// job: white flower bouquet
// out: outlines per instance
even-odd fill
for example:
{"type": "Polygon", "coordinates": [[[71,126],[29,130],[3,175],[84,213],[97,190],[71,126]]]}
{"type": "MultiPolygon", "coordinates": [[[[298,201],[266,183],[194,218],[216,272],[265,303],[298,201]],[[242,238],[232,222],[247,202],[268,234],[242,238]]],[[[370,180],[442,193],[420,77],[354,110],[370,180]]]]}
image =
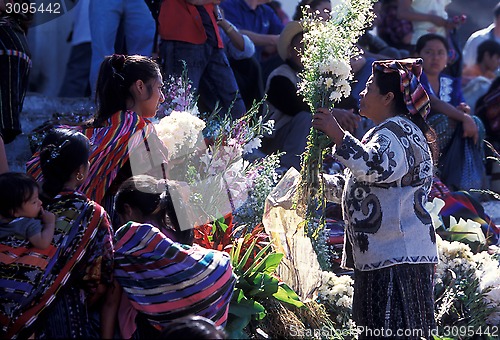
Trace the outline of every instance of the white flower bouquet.
{"type": "MultiPolygon", "coordinates": [[[[313,113],[320,107],[331,109],[342,98],[350,95],[350,83],[352,79],[350,63],[351,58],[359,54],[356,44],[360,36],[369,25],[374,16],[372,12],[374,0],[342,0],[337,6],[333,7],[329,20],[314,19],[314,16],[304,11],[304,19],[302,23],[304,29],[303,40],[304,49],[301,55],[303,70],[300,74],[299,93],[303,95],[313,113]]],[[[324,217],[316,218],[317,211],[325,211],[325,200],[322,196],[323,190],[319,175],[323,162],[323,152],[331,142],[327,136],[311,128],[306,148],[302,158],[301,171],[301,181],[297,195],[297,207],[300,214],[305,216],[307,221],[306,233],[314,239],[320,234],[318,228],[324,228],[324,217]]]]}
{"type": "MultiPolygon", "coordinates": [[[[343,0],[336,6],[332,10],[330,19],[325,21],[316,19],[305,10],[302,24],[304,29],[303,41],[304,49],[301,55],[301,60],[304,67],[300,75],[299,91],[304,97],[313,112],[318,108],[322,107],[331,109],[343,97],[349,96],[350,92],[351,71],[350,58],[360,53],[356,45],[359,37],[368,26],[373,17],[372,9],[374,0],[359,0],[355,1],[343,0]]],[[[302,162],[302,177],[306,187],[299,195],[313,199],[319,190],[318,173],[322,163],[322,151],[329,143],[328,138],[312,129],[308,139],[308,144],[302,162]]]]}
{"type": "Polygon", "coordinates": [[[158,135],[169,151],[169,160],[188,156],[193,152],[195,147],[203,140],[202,131],[206,126],[205,122],[189,112],[185,111],[173,111],[168,115],[161,119],[155,126],[158,135]]]}
{"type": "Polygon", "coordinates": [[[352,305],[354,289],[354,281],[349,275],[341,275],[339,276],[332,272],[328,272],[322,271],[323,282],[318,292],[318,297],[321,303],[324,304],[330,314],[338,329],[347,329],[352,323],[351,319],[352,311],[352,305]]]}
{"type": "Polygon", "coordinates": [[[436,320],[439,329],[451,325],[486,329],[487,326],[499,325],[500,319],[500,265],[498,258],[485,251],[475,254],[471,250],[467,244],[455,241],[451,242],[444,240],[437,236],[440,261],[436,267],[435,278],[435,298],[436,302],[435,309],[436,320]]]}
{"type": "MultiPolygon", "coordinates": [[[[210,138],[204,138],[203,133],[207,125],[204,121],[189,112],[172,111],[170,115],[162,118],[156,126],[157,134],[169,150],[171,163],[169,170],[169,179],[186,182],[190,188],[190,202],[187,206],[193,211],[177,214],[187,217],[183,222],[189,226],[204,224],[217,219],[235,211],[250,200],[249,193],[261,181],[257,179],[260,173],[264,173],[263,165],[266,173],[273,172],[278,166],[277,161],[273,162],[262,161],[254,163],[244,160],[244,156],[259,147],[262,134],[269,127],[259,119],[254,121],[251,113],[236,121],[225,120],[216,124],[212,121],[207,122],[210,126],[217,125],[210,133],[210,138]]],[[[241,222],[261,220],[265,197],[250,204],[255,209],[253,214],[246,214],[241,222]],[[259,213],[258,220],[255,216],[259,213]]]]}

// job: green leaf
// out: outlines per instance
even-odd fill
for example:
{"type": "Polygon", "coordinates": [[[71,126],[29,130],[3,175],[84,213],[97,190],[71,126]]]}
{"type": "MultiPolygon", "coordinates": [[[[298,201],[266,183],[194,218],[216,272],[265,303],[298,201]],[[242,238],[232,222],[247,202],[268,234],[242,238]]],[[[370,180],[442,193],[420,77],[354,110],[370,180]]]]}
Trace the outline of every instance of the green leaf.
{"type": "Polygon", "coordinates": [[[242,278],[237,282],[236,287],[244,291],[245,292],[247,292],[253,289],[255,289],[254,288],[253,284],[249,283],[245,278],[242,278]]]}
{"type": "Polygon", "coordinates": [[[247,293],[248,296],[264,298],[270,297],[278,291],[279,280],[276,278],[266,273],[258,273],[252,281],[253,285],[253,289],[247,293]]]}
{"type": "Polygon", "coordinates": [[[214,224],[218,226],[222,231],[222,233],[225,233],[228,228],[228,226],[229,225],[225,224],[225,220],[222,216],[220,219],[216,220],[214,224]]]}
{"type": "Polygon", "coordinates": [[[258,302],[253,299],[247,298],[244,293],[241,289],[236,289],[232,299],[229,306],[229,313],[235,315],[239,317],[247,315],[251,315],[258,314],[266,312],[265,308],[258,302]]]}
{"type": "Polygon", "coordinates": [[[289,286],[282,282],[283,283],[280,283],[278,287],[278,291],[274,294],[273,293],[273,297],[282,302],[287,303],[299,308],[303,307],[304,305],[300,300],[298,296],[289,286]]]}
{"type": "Polygon", "coordinates": [[[266,313],[265,309],[258,301],[246,299],[245,302],[235,303],[231,303],[229,307],[229,313],[239,317],[251,316],[258,315],[262,313],[266,313]]]}
{"type": "Polygon", "coordinates": [[[233,269],[238,272],[242,270],[248,260],[254,249],[256,242],[257,242],[257,238],[254,238],[253,242],[251,244],[246,251],[241,260],[238,264],[236,268],[233,269]]]}
{"type": "Polygon", "coordinates": [[[262,257],[265,253],[272,245],[271,241],[269,244],[268,244],[260,250],[258,254],[254,257],[254,263],[247,269],[243,275],[246,276],[253,272],[253,269],[259,264],[262,257]]]}
{"type": "Polygon", "coordinates": [[[269,254],[258,264],[250,275],[252,276],[260,272],[267,273],[269,274],[274,273],[284,255],[285,254],[279,253],[272,253],[274,254],[269,254]]]}
{"type": "Polygon", "coordinates": [[[233,268],[237,267],[238,265],[238,261],[242,247],[244,239],[243,238],[239,238],[236,242],[236,247],[234,247],[234,243],[232,247],[237,249],[235,250],[232,258],[231,259],[231,263],[233,268]]]}

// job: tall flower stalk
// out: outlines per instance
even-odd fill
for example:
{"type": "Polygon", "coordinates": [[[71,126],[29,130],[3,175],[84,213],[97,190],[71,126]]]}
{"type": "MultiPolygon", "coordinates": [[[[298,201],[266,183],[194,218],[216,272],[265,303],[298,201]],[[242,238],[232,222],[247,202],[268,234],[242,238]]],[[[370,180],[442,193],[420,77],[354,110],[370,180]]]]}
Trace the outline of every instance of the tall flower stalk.
{"type": "MultiPolygon", "coordinates": [[[[350,64],[350,58],[360,53],[355,44],[359,37],[369,25],[374,16],[372,10],[374,0],[343,0],[333,8],[331,18],[325,21],[316,19],[310,13],[304,13],[303,27],[304,31],[303,39],[304,47],[301,57],[304,68],[300,75],[299,91],[308,103],[312,112],[321,107],[331,109],[343,98],[350,96],[350,83],[352,79],[350,64]]],[[[298,191],[297,209],[306,215],[306,218],[310,223],[324,204],[322,185],[319,175],[323,161],[323,150],[332,142],[322,133],[312,129],[308,137],[306,150],[302,157],[301,186],[298,191]]],[[[307,224],[314,229],[323,227],[323,218],[318,222],[307,224]]],[[[317,236],[318,230],[308,230],[309,236],[317,236]]]]}

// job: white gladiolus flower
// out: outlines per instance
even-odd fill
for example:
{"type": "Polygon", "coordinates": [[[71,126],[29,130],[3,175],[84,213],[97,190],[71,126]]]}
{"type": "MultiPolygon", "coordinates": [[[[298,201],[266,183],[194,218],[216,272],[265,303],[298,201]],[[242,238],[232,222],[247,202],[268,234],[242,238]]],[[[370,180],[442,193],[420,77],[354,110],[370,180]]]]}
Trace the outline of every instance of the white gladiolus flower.
{"type": "Polygon", "coordinates": [[[444,207],[445,203],[442,199],[436,198],[434,198],[432,202],[426,202],[424,207],[429,213],[432,219],[433,225],[435,229],[438,229],[441,225],[442,227],[443,223],[439,214],[442,208],[444,207]]]}
{"type": "Polygon", "coordinates": [[[261,145],[261,138],[257,137],[255,137],[246,144],[243,149],[243,153],[247,154],[252,152],[254,149],[258,149],[261,145]]]}

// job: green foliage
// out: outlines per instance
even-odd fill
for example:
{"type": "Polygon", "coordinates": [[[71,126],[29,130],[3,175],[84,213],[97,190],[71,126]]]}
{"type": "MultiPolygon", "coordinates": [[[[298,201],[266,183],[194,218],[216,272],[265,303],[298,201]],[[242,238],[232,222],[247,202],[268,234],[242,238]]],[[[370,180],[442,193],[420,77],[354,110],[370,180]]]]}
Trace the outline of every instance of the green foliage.
{"type": "Polygon", "coordinates": [[[438,334],[444,334],[445,330],[451,326],[477,329],[486,327],[485,321],[491,311],[484,299],[486,292],[482,292],[479,288],[479,280],[475,275],[474,270],[467,270],[464,275],[457,276],[454,272],[450,270],[448,279],[443,280],[448,284],[445,286],[436,286],[435,299],[436,322],[438,326],[438,334]]]}
{"type": "Polygon", "coordinates": [[[235,288],[229,309],[229,316],[226,328],[230,338],[239,338],[244,337],[243,329],[253,320],[259,321],[266,317],[267,311],[261,302],[271,298],[299,308],[304,306],[297,295],[290,287],[273,275],[281,261],[283,254],[272,251],[271,243],[269,243],[257,252],[256,248],[257,238],[251,238],[251,234],[246,234],[234,242],[230,254],[233,269],[238,279],[235,288]]]}

